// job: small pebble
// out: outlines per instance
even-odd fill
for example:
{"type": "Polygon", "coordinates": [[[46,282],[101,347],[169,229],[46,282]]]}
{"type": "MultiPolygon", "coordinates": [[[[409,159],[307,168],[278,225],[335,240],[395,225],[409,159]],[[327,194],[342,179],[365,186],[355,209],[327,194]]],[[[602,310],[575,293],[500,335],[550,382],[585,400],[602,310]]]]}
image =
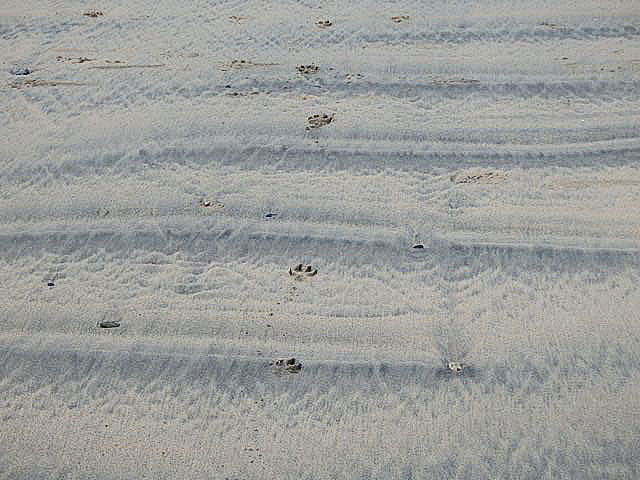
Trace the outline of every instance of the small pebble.
{"type": "Polygon", "coordinates": [[[275,213],[268,213],[264,216],[267,218],[272,218],[274,217],[278,215],[275,213]]]}
{"type": "Polygon", "coordinates": [[[49,282],[48,281],[47,286],[52,287],[56,286],[55,285],[53,282],[49,282]]]}
{"type": "Polygon", "coordinates": [[[422,244],[416,244],[411,248],[418,249],[423,249],[424,247],[424,245],[422,244]]]}
{"type": "Polygon", "coordinates": [[[115,321],[102,321],[104,322],[100,322],[99,325],[102,328],[116,328],[120,326],[120,323],[115,321]]]}

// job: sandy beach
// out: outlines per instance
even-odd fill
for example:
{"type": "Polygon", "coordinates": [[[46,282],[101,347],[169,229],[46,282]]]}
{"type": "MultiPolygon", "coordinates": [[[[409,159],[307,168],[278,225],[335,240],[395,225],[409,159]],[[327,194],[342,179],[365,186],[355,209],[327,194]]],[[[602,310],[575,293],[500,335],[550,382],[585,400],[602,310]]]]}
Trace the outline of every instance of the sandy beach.
{"type": "Polygon", "coordinates": [[[640,6],[636,0],[566,2],[506,0],[355,2],[138,0],[101,3],[5,0],[0,11],[0,479],[582,479],[640,479],[640,6]]]}

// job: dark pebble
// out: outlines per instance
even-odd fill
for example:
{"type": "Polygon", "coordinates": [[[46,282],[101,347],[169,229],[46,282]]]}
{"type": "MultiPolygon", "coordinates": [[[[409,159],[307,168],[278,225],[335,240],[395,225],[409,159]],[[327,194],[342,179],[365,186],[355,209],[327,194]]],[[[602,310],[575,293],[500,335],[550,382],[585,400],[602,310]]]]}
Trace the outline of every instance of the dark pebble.
{"type": "Polygon", "coordinates": [[[411,248],[418,249],[422,249],[425,247],[421,244],[416,244],[411,248]]]}
{"type": "Polygon", "coordinates": [[[49,282],[48,281],[47,286],[52,287],[56,286],[55,285],[53,282],[49,282]]]}
{"type": "Polygon", "coordinates": [[[102,321],[104,322],[100,322],[99,325],[102,328],[115,328],[120,326],[120,323],[115,321],[102,321]]]}
{"type": "Polygon", "coordinates": [[[264,216],[267,218],[271,218],[276,216],[278,214],[274,213],[268,213],[264,216]]]}

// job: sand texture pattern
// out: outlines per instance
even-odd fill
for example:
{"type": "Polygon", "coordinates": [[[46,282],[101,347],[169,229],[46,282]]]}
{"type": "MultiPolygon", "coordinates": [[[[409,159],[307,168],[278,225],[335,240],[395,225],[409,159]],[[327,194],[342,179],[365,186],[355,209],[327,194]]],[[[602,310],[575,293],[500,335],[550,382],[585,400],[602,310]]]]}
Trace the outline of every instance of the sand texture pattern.
{"type": "Polygon", "coordinates": [[[507,0],[354,2],[140,0],[97,3],[5,0],[0,11],[0,479],[469,479],[640,479],[640,6],[636,0],[563,2],[507,0]]]}

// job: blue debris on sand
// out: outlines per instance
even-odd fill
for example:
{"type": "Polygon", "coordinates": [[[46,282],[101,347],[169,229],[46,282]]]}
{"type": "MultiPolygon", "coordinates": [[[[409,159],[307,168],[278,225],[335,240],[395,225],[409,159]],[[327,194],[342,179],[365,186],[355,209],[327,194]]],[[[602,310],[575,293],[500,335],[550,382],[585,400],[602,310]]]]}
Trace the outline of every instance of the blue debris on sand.
{"type": "Polygon", "coordinates": [[[272,218],[278,215],[276,214],[278,213],[268,213],[264,216],[267,218],[272,218]]]}

